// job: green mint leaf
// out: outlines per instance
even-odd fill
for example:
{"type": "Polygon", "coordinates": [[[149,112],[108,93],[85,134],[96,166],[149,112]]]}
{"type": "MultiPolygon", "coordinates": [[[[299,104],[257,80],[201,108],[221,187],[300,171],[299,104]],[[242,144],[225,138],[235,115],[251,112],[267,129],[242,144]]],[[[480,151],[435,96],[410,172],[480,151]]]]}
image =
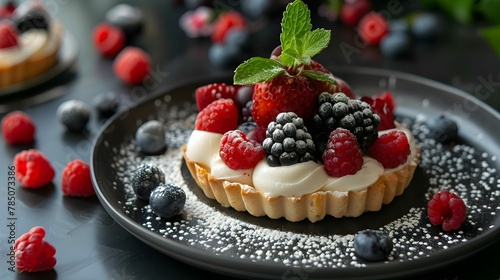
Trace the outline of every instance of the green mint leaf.
{"type": "Polygon", "coordinates": [[[473,7],[475,0],[438,0],[437,2],[440,7],[446,12],[453,17],[458,21],[463,24],[468,24],[472,22],[473,16],[473,7]]]}
{"type": "Polygon", "coordinates": [[[331,33],[329,30],[321,29],[316,29],[307,33],[303,39],[303,43],[305,48],[304,56],[312,57],[320,52],[328,46],[331,37],[331,33]]]}
{"type": "Polygon", "coordinates": [[[500,25],[497,25],[497,26],[479,29],[479,33],[487,40],[498,56],[500,59],[500,25]]]}
{"type": "Polygon", "coordinates": [[[261,82],[269,80],[286,71],[283,67],[280,62],[272,59],[259,57],[254,57],[241,64],[236,68],[235,73],[233,79],[234,84],[239,85],[252,85],[261,82]]]}
{"type": "Polygon", "coordinates": [[[498,12],[499,14],[500,8],[500,1],[496,0],[481,0],[477,5],[478,10],[485,18],[491,22],[496,24],[500,24],[500,18],[498,12]]]}
{"type": "Polygon", "coordinates": [[[302,38],[312,29],[310,12],[306,4],[299,0],[295,0],[295,1],[287,5],[286,9],[283,15],[280,38],[281,43],[283,51],[292,51],[299,54],[302,57],[304,50],[302,43],[302,38]]]}
{"type": "Polygon", "coordinates": [[[327,82],[336,85],[337,83],[333,75],[318,71],[314,70],[305,70],[301,73],[303,73],[303,75],[308,77],[312,79],[327,82]]]}

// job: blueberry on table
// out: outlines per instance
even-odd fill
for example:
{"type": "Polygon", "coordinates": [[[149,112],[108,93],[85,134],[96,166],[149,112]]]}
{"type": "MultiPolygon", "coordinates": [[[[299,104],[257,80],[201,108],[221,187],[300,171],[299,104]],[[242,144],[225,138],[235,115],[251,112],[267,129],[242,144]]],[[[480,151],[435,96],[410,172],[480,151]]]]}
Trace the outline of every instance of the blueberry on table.
{"type": "Polygon", "coordinates": [[[354,239],[354,247],[356,255],[366,260],[371,261],[380,261],[385,259],[390,253],[393,249],[393,242],[391,238],[384,231],[367,229],[361,231],[357,233],[354,239]]]}
{"type": "Polygon", "coordinates": [[[93,102],[95,107],[99,113],[100,116],[105,117],[109,117],[116,113],[118,109],[120,104],[120,100],[119,95],[113,92],[105,92],[107,93],[100,94],[95,97],[94,96],[93,102]]]}
{"type": "Polygon", "coordinates": [[[416,16],[413,21],[411,27],[414,36],[419,39],[424,40],[432,40],[437,38],[440,34],[442,29],[441,25],[440,20],[436,14],[430,13],[423,13],[416,16]]]}
{"type": "Polygon", "coordinates": [[[154,154],[159,152],[166,147],[166,142],[165,129],[162,123],[156,120],[150,120],[140,126],[137,130],[135,135],[135,139],[138,145],[143,152],[150,154],[154,154]]]}
{"type": "Polygon", "coordinates": [[[210,47],[208,51],[208,57],[210,62],[217,67],[223,68],[232,66],[242,62],[244,59],[244,54],[242,50],[237,46],[229,44],[214,43],[210,47]]]}
{"type": "Polygon", "coordinates": [[[161,169],[155,165],[151,164],[141,164],[136,170],[132,178],[132,187],[137,197],[142,200],[149,200],[152,191],[157,187],[165,183],[165,176],[161,169]]]}
{"type": "Polygon", "coordinates": [[[144,17],[142,12],[139,8],[126,4],[118,4],[112,8],[106,13],[105,18],[108,23],[119,28],[123,30],[128,40],[141,33],[143,29],[144,23],[144,17]]]}
{"type": "Polygon", "coordinates": [[[430,131],[428,136],[440,143],[444,143],[449,142],[455,140],[458,136],[458,126],[456,122],[444,115],[440,115],[439,117],[435,118],[429,119],[427,123],[430,131]]]}
{"type": "Polygon", "coordinates": [[[152,191],[151,195],[149,200],[151,208],[153,212],[162,218],[170,218],[180,213],[184,207],[186,199],[186,195],[183,189],[171,183],[167,183],[159,186],[152,191]]]}
{"type": "Polygon", "coordinates": [[[383,55],[392,58],[399,58],[404,57],[410,54],[412,48],[411,43],[410,35],[406,32],[398,32],[392,32],[387,35],[381,40],[380,45],[380,49],[383,55]]]}
{"type": "Polygon", "coordinates": [[[56,113],[59,120],[69,131],[75,132],[79,132],[85,129],[90,118],[90,106],[82,101],[78,100],[70,100],[61,104],[58,108],[56,113]]]}

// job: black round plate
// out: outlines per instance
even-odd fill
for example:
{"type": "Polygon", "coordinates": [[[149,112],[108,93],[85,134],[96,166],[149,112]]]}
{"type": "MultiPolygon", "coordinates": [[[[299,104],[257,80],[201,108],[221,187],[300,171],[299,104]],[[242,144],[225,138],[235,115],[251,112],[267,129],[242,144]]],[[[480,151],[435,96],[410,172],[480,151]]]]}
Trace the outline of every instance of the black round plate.
{"type": "Polygon", "coordinates": [[[274,220],[266,217],[254,217],[246,213],[222,207],[214,201],[206,198],[191,178],[183,161],[180,147],[185,144],[193,123],[196,110],[193,100],[194,88],[213,82],[231,82],[231,77],[215,77],[170,87],[138,105],[115,116],[105,125],[94,144],[91,162],[93,178],[98,197],[109,214],[128,231],[150,246],[170,256],[202,268],[233,276],[271,278],[306,277],[311,279],[328,278],[361,279],[375,276],[384,278],[414,275],[446,265],[466,257],[489,245],[500,237],[500,194],[498,172],[500,165],[500,135],[496,131],[500,115],[477,98],[451,87],[413,75],[386,70],[361,68],[338,68],[333,73],[348,82],[358,96],[377,94],[389,89],[396,98],[398,120],[412,127],[422,151],[422,159],[411,183],[405,193],[377,212],[366,213],[357,218],[326,218],[315,223],[304,221],[294,223],[281,219],[274,220]],[[188,193],[183,213],[171,219],[161,219],[152,213],[148,203],[136,200],[129,181],[136,167],[145,161],[159,165],[165,173],[168,181],[180,186],[188,193]],[[459,230],[445,233],[440,227],[430,225],[426,213],[427,202],[433,194],[442,189],[449,189],[463,198],[467,205],[468,217],[459,230]],[[352,244],[353,237],[360,229],[383,229],[392,236],[395,246],[387,261],[366,262],[356,256],[352,244]],[[137,148],[134,138],[135,130],[150,118],[165,122],[169,147],[159,155],[145,155],[137,148]],[[443,113],[457,121],[460,127],[460,138],[456,143],[440,145],[426,138],[425,120],[443,113]]]}
{"type": "Polygon", "coordinates": [[[5,87],[0,88],[0,97],[9,96],[38,86],[51,80],[61,74],[68,69],[73,66],[76,61],[78,53],[78,45],[75,38],[67,30],[63,35],[61,48],[60,48],[58,60],[57,64],[43,73],[26,81],[18,83],[5,87]]]}

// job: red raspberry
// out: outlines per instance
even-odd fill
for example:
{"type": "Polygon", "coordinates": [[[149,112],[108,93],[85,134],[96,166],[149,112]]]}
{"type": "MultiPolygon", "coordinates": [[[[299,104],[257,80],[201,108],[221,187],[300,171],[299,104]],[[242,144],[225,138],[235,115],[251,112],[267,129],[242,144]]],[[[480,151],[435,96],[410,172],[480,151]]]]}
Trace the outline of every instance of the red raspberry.
{"type": "Polygon", "coordinates": [[[129,46],[122,50],[115,59],[113,66],[114,71],[116,76],[124,82],[130,85],[134,85],[141,84],[148,75],[149,75],[151,67],[151,62],[148,54],[141,49],[137,47],[133,47],[129,46]]]}
{"type": "Polygon", "coordinates": [[[223,134],[228,131],[236,129],[238,122],[238,110],[233,100],[231,99],[220,99],[211,103],[201,111],[198,114],[195,123],[195,129],[200,130],[217,133],[223,134]]]}
{"type": "Polygon", "coordinates": [[[28,144],[33,142],[36,128],[34,123],[30,116],[20,111],[13,111],[4,116],[1,123],[3,136],[5,140],[8,144],[28,144]]]}
{"type": "Polygon", "coordinates": [[[430,222],[434,225],[442,225],[442,229],[445,231],[450,231],[458,229],[465,220],[466,218],[466,206],[463,200],[455,194],[447,190],[443,190],[435,194],[432,198],[428,203],[428,207],[427,211],[430,222]]]}
{"type": "Polygon", "coordinates": [[[0,49],[9,48],[14,47],[18,45],[18,38],[19,34],[17,30],[12,24],[8,23],[8,21],[4,21],[0,22],[0,49]]]}
{"type": "Polygon", "coordinates": [[[264,159],[266,153],[261,145],[256,141],[247,138],[247,137],[242,131],[236,130],[232,130],[225,133],[224,134],[221,140],[221,144],[219,154],[224,163],[232,169],[238,170],[239,169],[246,169],[255,167],[260,160],[264,159]]]}
{"type": "Polygon", "coordinates": [[[22,235],[15,241],[14,246],[15,261],[17,269],[21,271],[34,272],[53,269],[56,263],[55,255],[56,249],[49,243],[43,239],[45,236],[45,231],[43,227],[39,226],[35,226],[28,232],[22,235]]]}
{"type": "Polygon", "coordinates": [[[97,25],[93,32],[93,39],[94,45],[98,52],[107,57],[112,57],[118,54],[124,47],[126,43],[125,33],[119,28],[106,23],[102,23],[97,25]]]}
{"type": "Polygon", "coordinates": [[[218,99],[229,98],[235,101],[236,96],[239,86],[224,84],[226,83],[214,83],[198,87],[195,91],[195,97],[198,111],[200,111],[214,101],[218,99]]]}
{"type": "Polygon", "coordinates": [[[370,0],[355,0],[353,1],[345,1],[341,8],[340,13],[340,18],[344,24],[350,26],[354,26],[359,23],[360,19],[371,10],[372,6],[370,0]]]}
{"type": "Polygon", "coordinates": [[[215,22],[213,32],[211,38],[213,43],[224,43],[226,35],[230,29],[235,27],[244,28],[246,27],[246,21],[242,14],[238,12],[234,11],[229,11],[221,13],[215,22]]]}
{"type": "Polygon", "coordinates": [[[361,100],[367,102],[371,107],[373,111],[379,115],[380,119],[380,124],[378,128],[380,130],[385,130],[395,128],[394,118],[393,114],[395,103],[394,99],[390,92],[385,92],[378,95],[375,95],[371,97],[365,96],[361,98],[361,100]]]}
{"type": "Polygon", "coordinates": [[[357,139],[349,130],[342,128],[338,128],[330,133],[325,150],[323,153],[322,158],[326,172],[333,177],[341,177],[347,175],[352,175],[361,169],[363,162],[363,158],[362,153],[357,143],[357,139]]]}
{"type": "Polygon", "coordinates": [[[367,150],[367,155],[375,159],[381,163],[385,168],[394,168],[406,162],[409,154],[410,154],[410,148],[407,137],[405,133],[401,131],[391,131],[378,137],[378,138],[367,150]]]}
{"type": "Polygon", "coordinates": [[[379,43],[386,34],[388,34],[389,29],[388,24],[385,18],[379,13],[374,12],[370,12],[363,17],[360,21],[358,30],[359,34],[366,44],[371,45],[378,45],[379,43]]]}
{"type": "Polygon", "coordinates": [[[90,169],[89,165],[82,161],[78,159],[70,162],[66,165],[63,171],[62,176],[62,190],[64,195],[69,196],[84,197],[91,196],[95,194],[91,178],[90,169]]]}
{"type": "Polygon", "coordinates": [[[53,177],[54,179],[55,172],[53,168],[48,160],[43,153],[35,149],[31,149],[22,151],[15,155],[14,160],[14,164],[16,171],[16,177],[23,187],[30,188],[37,188],[45,185],[52,181],[53,177]]]}

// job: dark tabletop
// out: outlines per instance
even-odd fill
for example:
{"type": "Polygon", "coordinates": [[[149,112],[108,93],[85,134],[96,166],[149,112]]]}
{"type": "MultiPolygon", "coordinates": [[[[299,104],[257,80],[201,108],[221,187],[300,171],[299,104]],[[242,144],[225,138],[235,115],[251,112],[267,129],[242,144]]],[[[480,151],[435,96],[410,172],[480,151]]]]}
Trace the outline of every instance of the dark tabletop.
{"type": "MultiPolygon", "coordinates": [[[[75,38],[78,46],[78,56],[74,67],[54,79],[32,90],[14,95],[0,97],[0,117],[11,110],[20,109],[34,118],[37,127],[36,142],[29,146],[10,146],[0,139],[0,201],[3,225],[0,231],[0,279],[178,279],[200,277],[214,277],[222,280],[227,277],[189,265],[167,256],[153,249],[134,237],[110,217],[96,197],[82,199],[63,197],[60,187],[62,169],[68,161],[79,158],[89,163],[93,141],[105,120],[92,115],[87,131],[78,134],[68,133],[56,119],[56,111],[59,105],[67,100],[78,99],[90,104],[95,96],[107,92],[117,92],[132,102],[136,101],[127,94],[132,90],[118,81],[112,73],[112,60],[100,57],[92,45],[91,38],[93,28],[104,19],[105,12],[118,2],[101,0],[81,1],[51,0],[46,2],[52,14],[64,24],[65,30],[75,38]],[[30,147],[41,150],[49,157],[57,172],[52,184],[39,190],[16,189],[16,237],[37,225],[43,225],[57,251],[57,264],[54,270],[38,273],[22,273],[9,271],[7,239],[7,171],[16,153],[30,147]]],[[[339,23],[330,23],[322,19],[315,19],[314,26],[333,29],[333,38],[329,47],[315,58],[335,73],[335,66],[361,66],[391,69],[411,73],[462,89],[500,111],[500,60],[484,39],[477,35],[477,25],[464,26],[451,20],[446,21],[444,35],[436,42],[415,47],[415,54],[409,58],[397,60],[385,58],[377,48],[360,46],[352,28],[348,28],[339,23]],[[481,85],[490,91],[477,91],[481,85]],[[345,54],[347,44],[353,52],[345,54]]],[[[215,67],[208,62],[207,51],[210,44],[209,40],[188,38],[179,27],[178,20],[187,8],[173,1],[122,1],[141,8],[145,15],[145,30],[133,44],[144,48],[153,59],[153,67],[161,77],[160,82],[145,91],[144,95],[153,94],[170,85],[186,80],[231,71],[215,67]]],[[[500,268],[496,256],[500,248],[500,240],[477,253],[451,265],[415,277],[415,279],[500,279],[500,268]]],[[[260,29],[252,54],[266,56],[278,43],[279,23],[271,21],[260,29]]],[[[415,8],[411,1],[403,4],[405,13],[415,8]]],[[[227,1],[225,7],[238,7],[240,1],[227,1]]]]}

